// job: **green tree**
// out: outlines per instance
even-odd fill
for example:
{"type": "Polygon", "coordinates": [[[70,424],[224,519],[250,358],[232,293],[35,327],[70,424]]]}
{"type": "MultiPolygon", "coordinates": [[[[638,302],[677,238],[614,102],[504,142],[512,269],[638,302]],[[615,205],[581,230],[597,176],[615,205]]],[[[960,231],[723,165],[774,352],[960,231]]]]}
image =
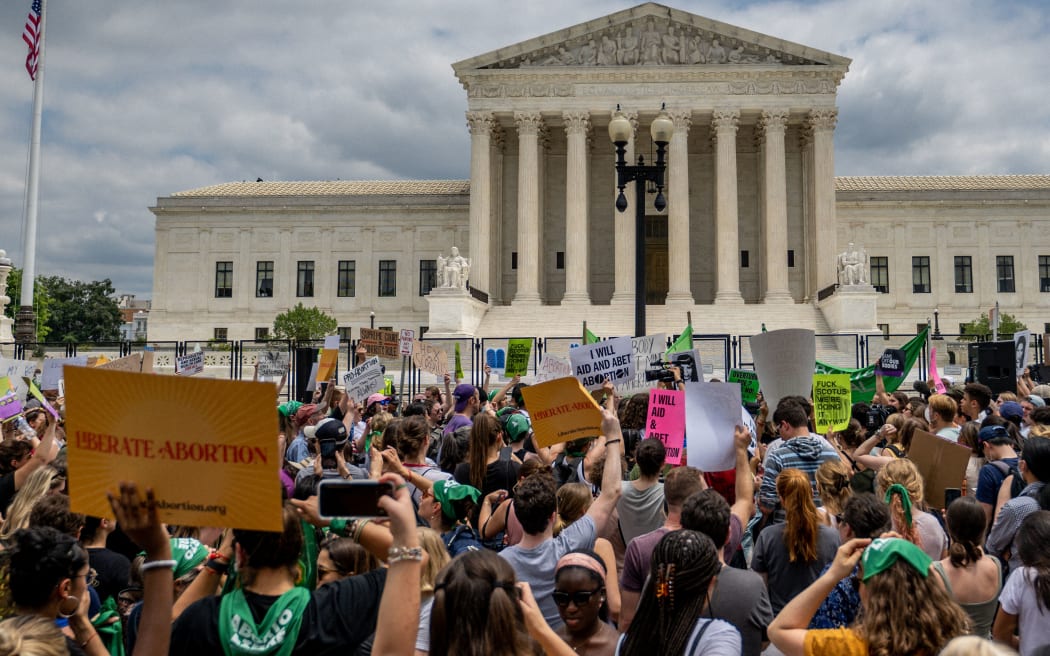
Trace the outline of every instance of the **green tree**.
{"type": "Polygon", "coordinates": [[[50,315],[48,323],[53,340],[76,343],[120,340],[120,327],[123,322],[113,285],[109,279],[87,282],[51,276],[38,278],[38,282],[46,289],[50,299],[50,315]]]}
{"type": "Polygon", "coordinates": [[[274,321],[274,336],[279,339],[289,339],[299,341],[317,340],[334,333],[338,325],[337,320],[315,307],[306,308],[300,301],[296,306],[277,316],[274,321]]]}
{"type": "MultiPolygon", "coordinates": [[[[51,298],[39,275],[34,282],[34,298],[33,306],[36,317],[37,342],[46,342],[51,332],[50,322],[51,312],[51,298]]],[[[4,314],[14,320],[21,304],[21,292],[22,270],[14,267],[9,274],[7,293],[11,300],[5,309],[4,314]]]]}
{"type": "MultiPolygon", "coordinates": [[[[975,319],[961,326],[962,332],[961,340],[972,341],[978,338],[991,338],[993,331],[987,313],[983,313],[975,319]]],[[[1000,316],[998,333],[1000,337],[1011,336],[1016,332],[1025,330],[1028,328],[1013,316],[1004,312],[1000,312],[1000,316]]]]}

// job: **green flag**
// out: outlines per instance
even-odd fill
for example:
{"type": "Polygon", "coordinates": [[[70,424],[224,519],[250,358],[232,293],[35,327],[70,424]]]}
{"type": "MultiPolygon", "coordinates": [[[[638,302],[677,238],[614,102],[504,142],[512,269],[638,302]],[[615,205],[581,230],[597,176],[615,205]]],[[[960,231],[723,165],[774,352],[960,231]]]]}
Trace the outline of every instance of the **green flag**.
{"type": "Polygon", "coordinates": [[[584,345],[596,343],[600,341],[599,337],[594,334],[593,332],[588,329],[584,328],[583,341],[584,345]]]}
{"type": "MultiPolygon", "coordinates": [[[[850,375],[851,391],[851,403],[863,402],[870,403],[874,396],[876,384],[875,377],[875,363],[860,369],[840,368],[817,361],[815,365],[815,374],[846,374],[850,375]]],[[[891,393],[898,388],[917,360],[926,341],[927,328],[899,348],[906,353],[903,374],[900,378],[884,377],[883,381],[887,392],[891,393]]]]}
{"type": "Polygon", "coordinates": [[[669,355],[675,353],[691,350],[692,348],[692,341],[693,331],[690,323],[675,340],[667,350],[665,354],[669,355]]]}
{"type": "Polygon", "coordinates": [[[454,355],[455,375],[455,380],[459,381],[463,379],[464,375],[462,364],[460,348],[460,344],[456,341],[454,355]]]}

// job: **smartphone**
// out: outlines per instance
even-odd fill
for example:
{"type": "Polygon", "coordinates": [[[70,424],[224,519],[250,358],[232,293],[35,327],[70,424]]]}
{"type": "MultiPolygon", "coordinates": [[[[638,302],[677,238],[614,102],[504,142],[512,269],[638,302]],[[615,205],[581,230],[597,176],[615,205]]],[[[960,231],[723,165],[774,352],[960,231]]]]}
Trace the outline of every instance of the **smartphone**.
{"type": "Polygon", "coordinates": [[[393,484],[368,480],[322,480],[319,486],[319,514],[325,518],[362,518],[386,516],[386,512],[378,506],[378,502],[382,495],[393,496],[393,484]]]}
{"type": "Polygon", "coordinates": [[[961,488],[946,488],[944,496],[944,508],[946,509],[950,506],[952,502],[961,497],[961,488]]]}

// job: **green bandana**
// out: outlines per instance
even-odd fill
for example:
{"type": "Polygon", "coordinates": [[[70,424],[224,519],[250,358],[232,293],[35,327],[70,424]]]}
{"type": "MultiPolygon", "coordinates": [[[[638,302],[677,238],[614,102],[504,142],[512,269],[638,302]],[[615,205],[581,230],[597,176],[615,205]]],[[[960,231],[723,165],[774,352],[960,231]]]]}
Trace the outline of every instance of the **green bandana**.
{"type": "Polygon", "coordinates": [[[278,407],[278,412],[285,417],[292,417],[303,404],[298,401],[289,401],[280,404],[278,407]]]}
{"type": "Polygon", "coordinates": [[[893,494],[898,494],[901,498],[904,514],[908,525],[912,526],[912,502],[909,494],[906,488],[899,484],[892,484],[887,490],[884,500],[885,503],[890,504],[893,494]]]}
{"type": "MultiPolygon", "coordinates": [[[[176,564],[173,570],[173,578],[177,579],[189,573],[207,559],[210,551],[205,545],[193,538],[170,538],[172,557],[176,564]]],[[[144,550],[138,554],[145,557],[144,550]]]]}
{"type": "Polygon", "coordinates": [[[276,599],[260,623],[256,624],[242,588],[221,597],[219,617],[219,633],[224,652],[227,656],[290,656],[295,646],[305,608],[312,597],[309,591],[300,587],[294,587],[276,599]]]}
{"type": "Polygon", "coordinates": [[[916,545],[906,540],[898,538],[881,538],[873,540],[864,551],[861,562],[863,573],[863,582],[887,569],[900,559],[904,560],[925,578],[928,574],[932,559],[916,545]]]}
{"type": "Polygon", "coordinates": [[[433,492],[435,499],[439,502],[443,512],[447,517],[454,520],[458,520],[453,503],[468,497],[476,504],[481,495],[480,491],[472,486],[460,484],[454,480],[440,480],[433,483],[433,492]]]}

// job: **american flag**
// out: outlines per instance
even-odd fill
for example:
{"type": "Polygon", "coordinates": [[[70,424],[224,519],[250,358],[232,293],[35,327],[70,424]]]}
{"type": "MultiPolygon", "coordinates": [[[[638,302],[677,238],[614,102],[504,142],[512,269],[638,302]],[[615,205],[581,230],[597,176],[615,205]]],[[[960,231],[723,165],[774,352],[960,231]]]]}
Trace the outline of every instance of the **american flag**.
{"type": "Polygon", "coordinates": [[[30,12],[27,18],[23,33],[23,40],[28,44],[28,52],[26,60],[26,68],[31,79],[35,81],[38,65],[39,45],[39,41],[41,29],[41,0],[33,0],[30,12]]]}

